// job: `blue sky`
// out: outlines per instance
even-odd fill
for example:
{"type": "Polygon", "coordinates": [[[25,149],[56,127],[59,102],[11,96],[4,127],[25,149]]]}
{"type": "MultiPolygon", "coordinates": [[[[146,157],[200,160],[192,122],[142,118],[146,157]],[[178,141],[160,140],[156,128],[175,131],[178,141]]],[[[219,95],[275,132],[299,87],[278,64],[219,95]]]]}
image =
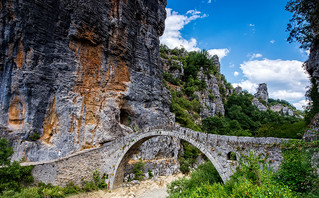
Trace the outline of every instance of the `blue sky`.
{"type": "Polygon", "coordinates": [[[288,100],[300,109],[306,104],[304,96],[306,89],[305,87],[309,85],[309,81],[302,67],[302,63],[307,60],[308,52],[300,49],[298,43],[287,43],[288,32],[285,31],[292,14],[284,10],[287,0],[246,0],[242,1],[234,0],[193,0],[189,1],[181,0],[168,0],[167,11],[166,29],[164,34],[161,38],[161,43],[167,44],[171,48],[184,46],[189,51],[193,50],[206,49],[212,54],[217,54],[221,59],[221,72],[225,75],[227,80],[235,86],[239,85],[250,92],[254,94],[259,83],[268,83],[269,94],[271,98],[288,100]]]}

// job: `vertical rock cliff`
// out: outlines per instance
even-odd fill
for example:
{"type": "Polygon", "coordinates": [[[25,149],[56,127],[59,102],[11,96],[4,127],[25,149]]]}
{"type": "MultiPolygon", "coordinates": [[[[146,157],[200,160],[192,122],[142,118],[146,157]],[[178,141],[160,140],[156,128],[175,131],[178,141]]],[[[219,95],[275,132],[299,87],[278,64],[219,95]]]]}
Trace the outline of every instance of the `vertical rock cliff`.
{"type": "Polygon", "coordinates": [[[15,151],[14,159],[24,159],[30,161],[36,161],[52,159],[56,158],[56,151],[61,149],[64,156],[84,149],[96,147],[115,138],[147,126],[158,125],[162,126],[172,124],[173,117],[169,110],[170,103],[169,93],[162,84],[162,72],[159,55],[159,36],[163,34],[164,26],[166,0],[72,0],[56,1],[52,0],[40,1],[14,0],[1,0],[0,5],[0,125],[7,130],[1,135],[12,140],[15,151]],[[34,141],[39,134],[40,140],[34,141]]]}

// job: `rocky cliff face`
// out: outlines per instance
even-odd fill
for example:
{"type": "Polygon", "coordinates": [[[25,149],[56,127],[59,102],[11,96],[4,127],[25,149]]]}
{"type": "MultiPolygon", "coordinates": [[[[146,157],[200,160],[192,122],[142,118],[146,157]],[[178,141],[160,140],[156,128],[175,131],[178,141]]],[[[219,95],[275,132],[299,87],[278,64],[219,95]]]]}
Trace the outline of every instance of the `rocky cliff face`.
{"type": "Polygon", "coordinates": [[[7,129],[1,134],[12,140],[15,151],[14,159],[24,159],[30,161],[46,160],[56,158],[56,151],[61,149],[64,156],[81,150],[98,146],[113,139],[150,125],[168,125],[172,123],[173,117],[169,110],[170,101],[169,93],[162,84],[162,70],[159,57],[159,36],[163,34],[164,26],[166,0],[99,0],[79,1],[75,0],[55,1],[51,0],[45,1],[8,0],[0,2],[0,47],[0,124],[7,129]],[[35,141],[30,141],[39,134],[41,140],[35,141]]]}
{"type": "MultiPolygon", "coordinates": [[[[200,117],[195,122],[200,123],[201,119],[208,117],[221,116],[225,116],[225,110],[224,105],[227,96],[232,95],[234,89],[229,85],[227,88],[225,78],[220,72],[220,64],[218,56],[208,57],[210,59],[211,59],[213,64],[216,69],[216,74],[210,73],[202,67],[199,70],[196,77],[198,80],[205,83],[205,88],[201,90],[194,91],[194,98],[198,101],[201,108],[199,114],[200,117]]],[[[187,82],[183,81],[184,75],[185,61],[185,57],[187,57],[189,52],[184,51],[184,49],[175,49],[171,50],[167,50],[164,55],[162,53],[161,59],[165,73],[169,74],[175,83],[167,81],[169,87],[173,90],[178,92],[182,91],[183,93],[187,87],[187,82]],[[174,53],[175,51],[180,51],[174,53]]],[[[191,111],[187,113],[192,114],[191,111]]]]}

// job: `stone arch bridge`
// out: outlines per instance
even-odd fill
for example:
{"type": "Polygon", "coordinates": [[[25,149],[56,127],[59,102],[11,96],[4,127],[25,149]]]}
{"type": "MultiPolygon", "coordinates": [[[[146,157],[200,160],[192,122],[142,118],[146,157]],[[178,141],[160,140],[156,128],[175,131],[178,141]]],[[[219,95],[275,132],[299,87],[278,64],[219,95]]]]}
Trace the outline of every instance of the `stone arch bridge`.
{"type": "Polygon", "coordinates": [[[101,147],[84,151],[56,160],[44,162],[39,162],[25,163],[22,165],[34,165],[33,173],[35,180],[39,182],[50,183],[54,185],[65,185],[71,181],[76,184],[80,184],[82,180],[88,180],[92,178],[92,172],[97,169],[100,173],[109,175],[107,182],[110,189],[116,188],[123,182],[124,176],[124,168],[131,156],[142,143],[154,137],[161,136],[169,136],[181,139],[190,143],[199,149],[214,165],[224,182],[230,177],[237,166],[237,161],[229,160],[229,153],[235,152],[238,160],[240,153],[247,153],[253,149],[256,153],[268,156],[267,160],[271,161],[271,165],[274,169],[278,168],[282,160],[282,155],[280,147],[281,141],[286,141],[286,139],[274,138],[258,138],[246,137],[224,136],[217,135],[198,132],[186,128],[178,127],[167,127],[165,128],[150,128],[122,137],[117,138],[113,141],[106,143],[101,147]]]}

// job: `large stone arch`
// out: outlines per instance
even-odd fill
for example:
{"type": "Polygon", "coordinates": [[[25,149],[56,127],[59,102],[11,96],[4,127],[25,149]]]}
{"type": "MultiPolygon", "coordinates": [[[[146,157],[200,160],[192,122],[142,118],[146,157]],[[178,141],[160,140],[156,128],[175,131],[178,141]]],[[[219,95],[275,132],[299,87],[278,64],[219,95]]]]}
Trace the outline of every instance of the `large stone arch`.
{"type": "Polygon", "coordinates": [[[227,177],[224,173],[223,166],[219,162],[212,154],[208,147],[204,143],[206,142],[200,142],[193,138],[194,137],[190,137],[185,133],[183,134],[177,131],[170,131],[154,130],[149,132],[137,135],[134,139],[132,139],[130,143],[124,147],[122,152],[117,161],[113,175],[110,176],[110,180],[109,187],[111,189],[118,187],[123,181],[124,177],[124,170],[125,166],[134,152],[146,141],[152,138],[160,136],[168,136],[178,138],[184,140],[188,142],[200,150],[212,163],[218,172],[224,183],[227,179],[227,177]]]}
{"type": "Polygon", "coordinates": [[[80,185],[82,180],[89,180],[92,176],[92,172],[98,170],[103,174],[110,175],[107,182],[110,189],[115,187],[122,182],[124,172],[122,169],[132,152],[144,142],[154,137],[163,136],[169,136],[184,140],[190,143],[199,149],[202,153],[206,155],[216,168],[224,182],[237,170],[238,162],[230,159],[230,153],[235,152],[238,160],[241,154],[247,154],[252,150],[258,154],[267,156],[267,161],[274,170],[277,170],[282,160],[282,155],[280,145],[282,141],[288,141],[287,139],[273,138],[260,138],[246,137],[224,136],[193,131],[193,130],[181,127],[167,127],[152,129],[147,128],[136,133],[132,133],[128,135],[116,138],[112,141],[105,143],[102,147],[82,151],[80,152],[57,160],[32,163],[25,163],[22,165],[35,165],[32,174],[37,182],[51,183],[55,185],[65,185],[71,182],[80,185]]]}

